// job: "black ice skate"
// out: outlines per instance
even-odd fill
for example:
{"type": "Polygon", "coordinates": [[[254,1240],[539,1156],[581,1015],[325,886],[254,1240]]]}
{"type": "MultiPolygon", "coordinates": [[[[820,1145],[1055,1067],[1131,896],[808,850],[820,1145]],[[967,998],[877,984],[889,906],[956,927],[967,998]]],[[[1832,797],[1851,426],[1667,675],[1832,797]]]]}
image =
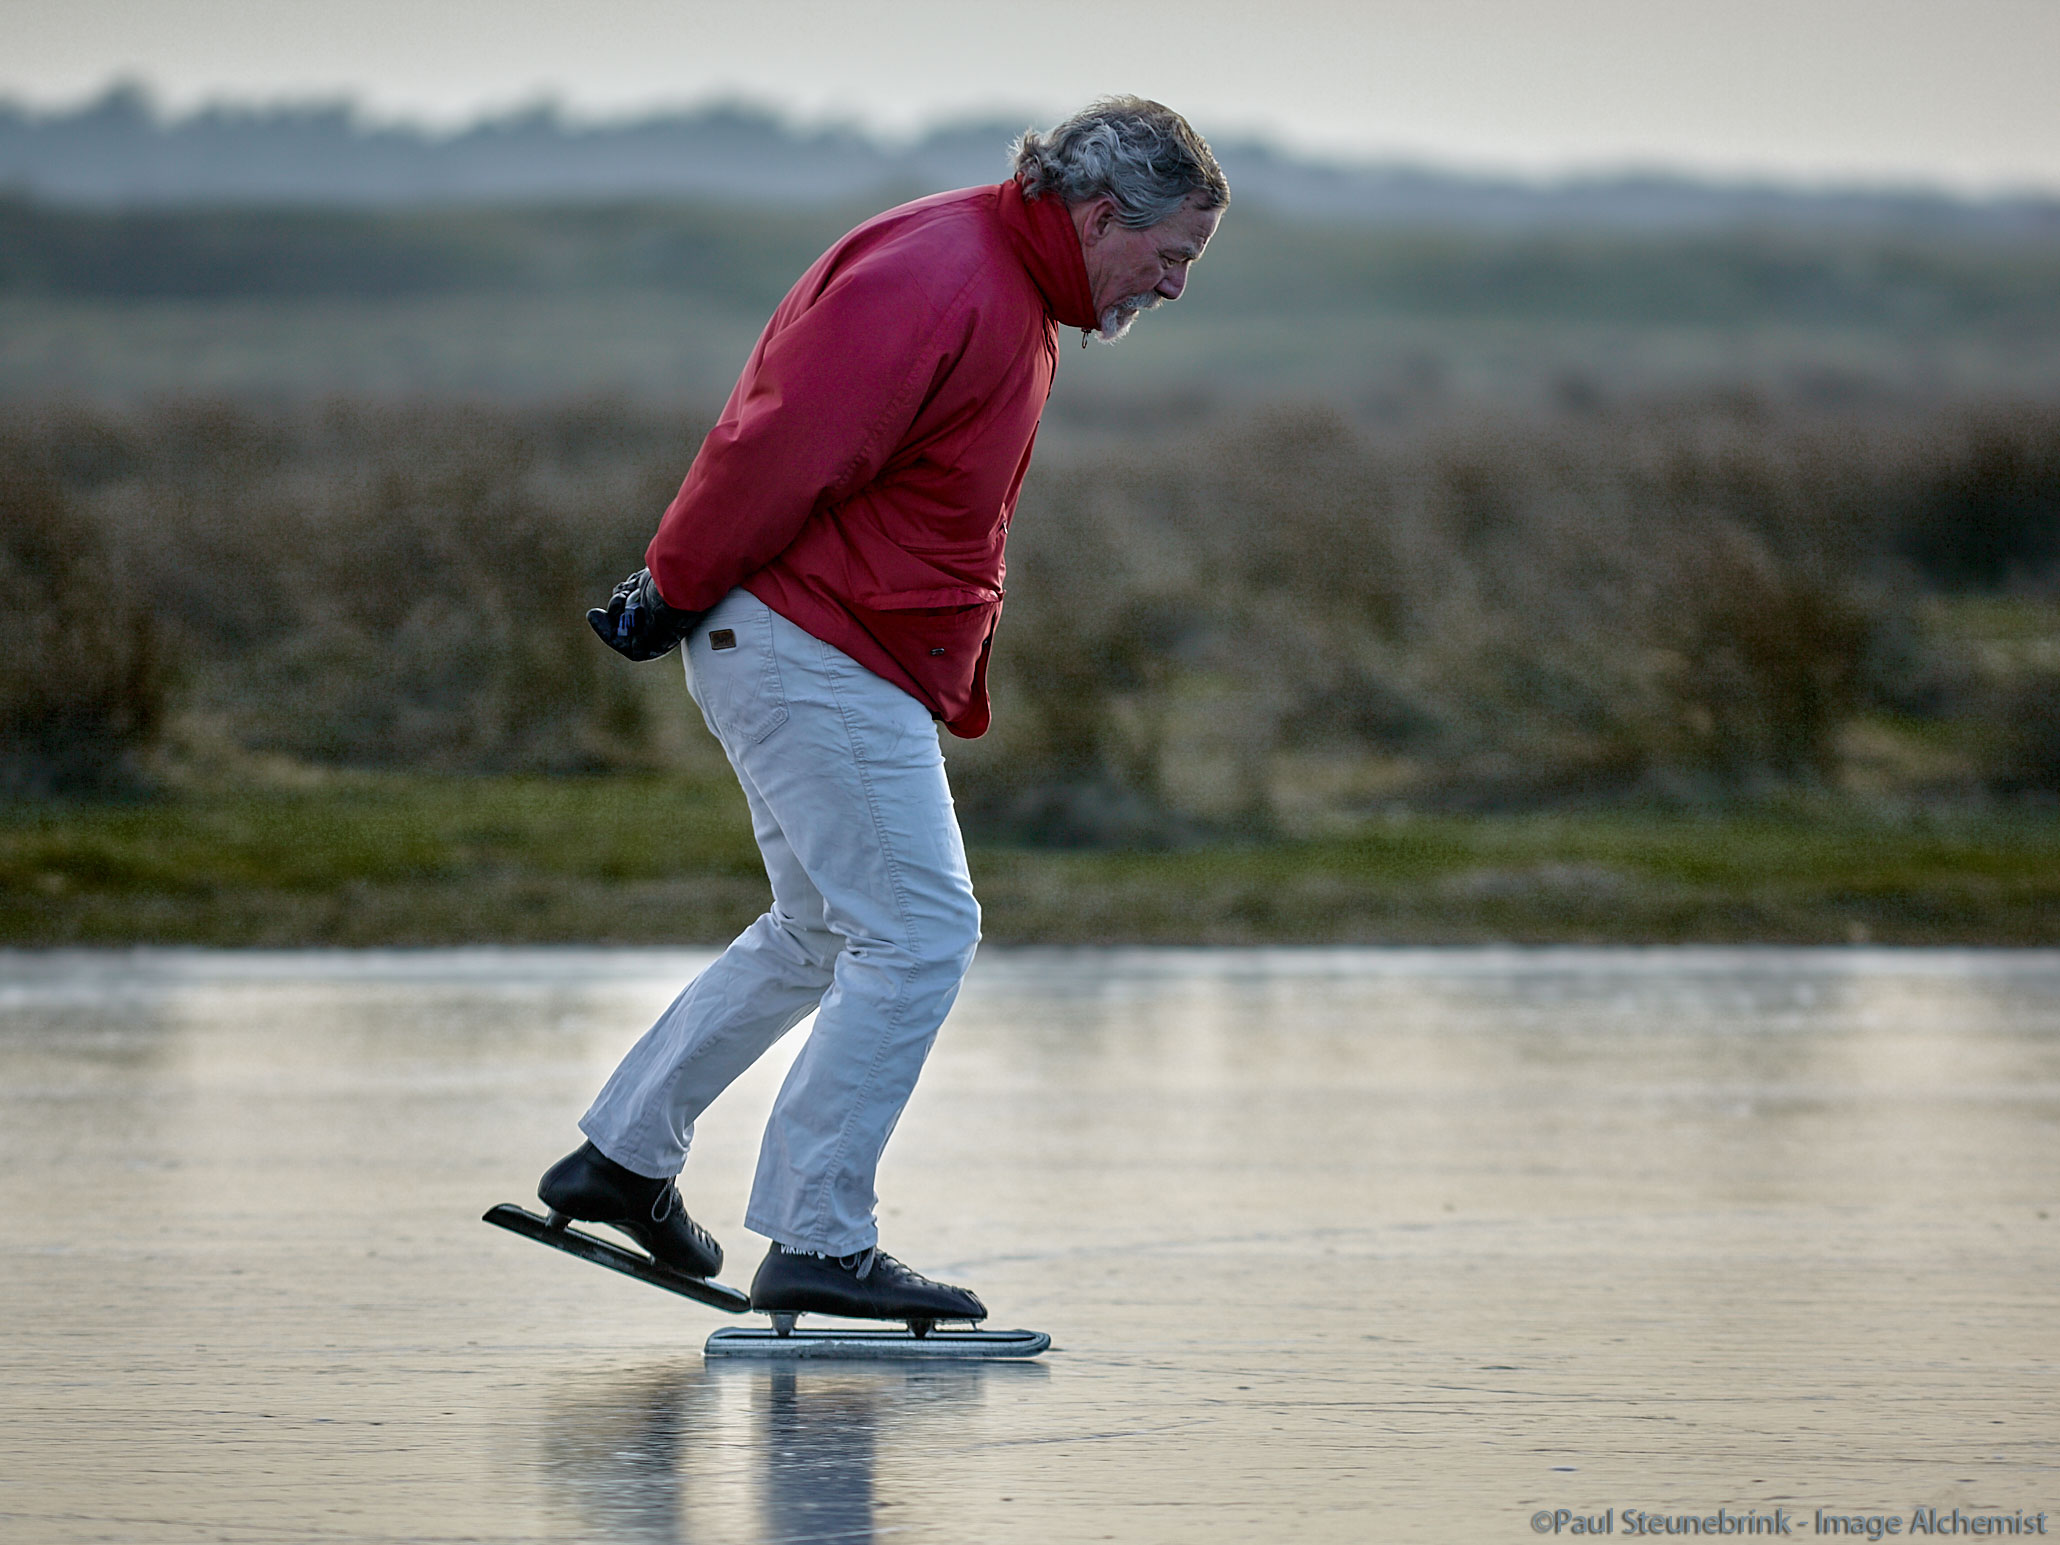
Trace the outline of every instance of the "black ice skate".
{"type": "Polygon", "coordinates": [[[597,1265],[603,1266],[648,1284],[731,1313],[741,1314],[750,1308],[747,1294],[710,1278],[685,1275],[659,1263],[644,1254],[574,1228],[562,1213],[549,1218],[512,1204],[498,1204],[483,1214],[483,1220],[597,1265]]]}
{"type": "Polygon", "coordinates": [[[978,1322],[987,1316],[983,1302],[971,1291],[927,1279],[876,1248],[847,1257],[829,1257],[788,1250],[775,1243],[756,1273],[751,1290],[752,1308],[771,1313],[776,1331],[787,1334],[797,1313],[808,1312],[856,1318],[904,1321],[915,1336],[924,1336],[939,1321],[978,1322]]]}
{"type": "Polygon", "coordinates": [[[773,1329],[720,1329],[709,1335],[704,1351],[710,1357],[983,1359],[1033,1357],[1050,1346],[1049,1334],[1033,1331],[935,1330],[940,1321],[978,1322],[986,1317],[985,1305],[971,1291],[929,1280],[876,1249],[839,1259],[789,1251],[775,1244],[758,1270],[752,1287],[751,1306],[771,1315],[773,1329]],[[904,1322],[906,1329],[796,1328],[796,1317],[804,1313],[904,1322]]]}
{"type": "Polygon", "coordinates": [[[550,1168],[539,1184],[539,1195],[550,1210],[548,1218],[512,1204],[500,1204],[486,1211],[482,1220],[665,1290],[732,1313],[742,1313],[750,1306],[746,1294],[711,1279],[723,1256],[714,1239],[684,1213],[674,1181],[643,1178],[610,1161],[589,1143],[550,1168]],[[651,1253],[642,1254],[569,1226],[574,1218],[606,1224],[625,1233],[651,1253]]]}
{"type": "Polygon", "coordinates": [[[538,1196],[551,1211],[553,1226],[569,1219],[600,1223],[622,1232],[640,1244],[658,1264],[687,1277],[706,1278],[720,1270],[723,1254],[718,1242],[686,1214],[674,1180],[643,1177],[610,1160],[589,1142],[548,1169],[538,1186],[538,1196]]]}

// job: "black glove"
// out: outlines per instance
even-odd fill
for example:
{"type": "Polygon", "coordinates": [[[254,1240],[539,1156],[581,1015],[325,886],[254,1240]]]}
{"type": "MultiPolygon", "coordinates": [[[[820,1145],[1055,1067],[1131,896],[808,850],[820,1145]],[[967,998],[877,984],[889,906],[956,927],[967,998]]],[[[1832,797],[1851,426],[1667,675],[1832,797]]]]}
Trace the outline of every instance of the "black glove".
{"type": "Polygon", "coordinates": [[[646,661],[665,656],[690,634],[704,612],[676,610],[665,603],[647,569],[640,569],[616,586],[606,607],[588,610],[587,620],[604,643],[632,661],[646,661]]]}

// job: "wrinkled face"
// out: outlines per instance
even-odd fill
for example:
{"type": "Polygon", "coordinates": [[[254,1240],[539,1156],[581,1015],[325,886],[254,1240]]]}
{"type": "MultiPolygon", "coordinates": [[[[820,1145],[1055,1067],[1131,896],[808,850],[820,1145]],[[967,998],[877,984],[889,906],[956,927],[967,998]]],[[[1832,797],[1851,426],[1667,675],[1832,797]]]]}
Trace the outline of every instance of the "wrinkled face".
{"type": "Polygon", "coordinates": [[[1071,210],[1080,238],[1098,320],[1098,334],[1107,342],[1121,336],[1139,313],[1179,297],[1185,286],[1189,265],[1200,258],[1222,215],[1220,208],[1200,209],[1190,203],[1158,224],[1137,230],[1120,225],[1114,202],[1101,196],[1071,210]]]}

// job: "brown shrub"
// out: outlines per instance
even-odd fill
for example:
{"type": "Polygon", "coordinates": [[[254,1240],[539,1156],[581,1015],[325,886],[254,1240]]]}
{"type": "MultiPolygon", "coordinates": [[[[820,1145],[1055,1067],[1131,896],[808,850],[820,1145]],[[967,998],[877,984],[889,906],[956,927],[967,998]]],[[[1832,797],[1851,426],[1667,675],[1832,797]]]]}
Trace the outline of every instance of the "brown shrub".
{"type": "Polygon", "coordinates": [[[1838,728],[1863,706],[1882,639],[1897,631],[1888,478],[1874,439],[1808,425],[1781,430],[1724,416],[1461,428],[1400,443],[1366,440],[1329,412],[1265,415],[1233,433],[1099,453],[1034,473],[1011,539],[1015,581],[996,666],[997,694],[1029,724],[1004,736],[1006,753],[959,755],[975,818],[1037,806],[1037,792],[1099,787],[1108,807],[1162,807],[1180,761],[1211,745],[1243,792],[1226,804],[1241,825],[1265,825],[1269,762],[1293,746],[1355,747],[1413,761],[1415,798],[1477,802],[1737,790],[1830,777],[1838,728]]]}
{"type": "Polygon", "coordinates": [[[150,613],[137,604],[125,572],[59,479],[45,449],[12,435],[0,437],[0,637],[0,794],[111,793],[135,787],[163,721],[169,686],[150,613]]]}
{"type": "Polygon", "coordinates": [[[24,427],[68,473],[68,497],[107,548],[145,582],[155,624],[188,662],[183,701],[247,746],[326,762],[465,770],[576,770],[637,762],[651,755],[645,683],[593,641],[581,613],[634,566],[684,455],[677,424],[607,402],[529,413],[470,407],[343,406],[276,417],[219,405],[169,405],[143,416],[56,414],[24,427]]]}

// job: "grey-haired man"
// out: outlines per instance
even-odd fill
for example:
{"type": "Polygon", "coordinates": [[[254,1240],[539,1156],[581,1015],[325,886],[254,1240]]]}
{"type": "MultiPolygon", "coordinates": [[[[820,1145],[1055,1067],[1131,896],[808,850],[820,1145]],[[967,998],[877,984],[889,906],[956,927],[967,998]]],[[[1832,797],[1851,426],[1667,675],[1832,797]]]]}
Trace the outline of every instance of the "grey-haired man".
{"type": "Polygon", "coordinates": [[[774,1242],[751,1287],[754,1308],[928,1322],[984,1317],[975,1294],[923,1278],[878,1250],[873,1175],[972,956],[980,926],[935,728],[975,737],[987,727],[986,664],[1001,606],[1002,550],[1066,325],[1113,341],[1139,313],[1178,297],[1228,203],[1228,185],[1204,141],[1171,109],[1135,98],[1111,98],[1018,143],[1011,181],[922,200],[867,221],[815,264],[781,303],[651,545],[647,564],[595,618],[603,639],[633,658],[654,658],[684,639],[689,689],[740,777],[773,890],[772,907],[688,987],[625,1058],[580,1123],[590,1141],[547,1172],[538,1193],[555,1212],[620,1228],[677,1271],[704,1277],[720,1267],[721,1249],[685,1212],[675,1185],[698,1117],[728,1084],[807,1014],[818,1015],[769,1121],[745,1222],[774,1242]]]}

